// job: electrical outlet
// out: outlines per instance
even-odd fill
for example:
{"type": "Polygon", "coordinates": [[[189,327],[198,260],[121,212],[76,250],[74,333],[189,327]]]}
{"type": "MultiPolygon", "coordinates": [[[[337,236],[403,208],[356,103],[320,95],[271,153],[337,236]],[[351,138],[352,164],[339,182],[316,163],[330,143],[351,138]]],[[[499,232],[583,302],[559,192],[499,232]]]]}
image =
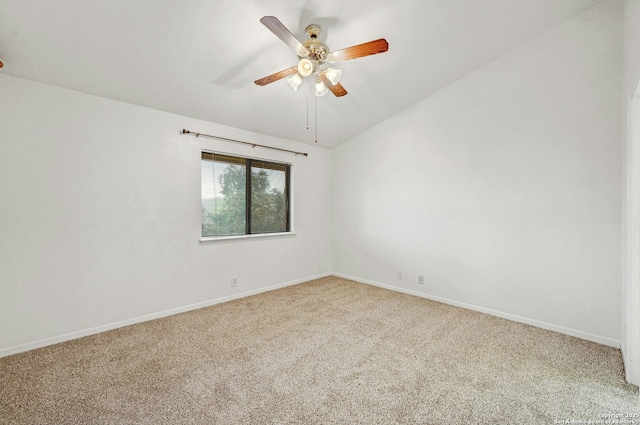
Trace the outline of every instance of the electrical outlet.
{"type": "Polygon", "coordinates": [[[398,280],[402,280],[403,279],[402,272],[400,271],[398,271],[398,280]]]}
{"type": "Polygon", "coordinates": [[[231,280],[231,285],[232,287],[236,287],[238,283],[237,280],[239,278],[235,277],[232,277],[231,280]]]}
{"type": "Polygon", "coordinates": [[[419,275],[418,278],[418,284],[424,284],[424,277],[423,275],[419,275]]]}

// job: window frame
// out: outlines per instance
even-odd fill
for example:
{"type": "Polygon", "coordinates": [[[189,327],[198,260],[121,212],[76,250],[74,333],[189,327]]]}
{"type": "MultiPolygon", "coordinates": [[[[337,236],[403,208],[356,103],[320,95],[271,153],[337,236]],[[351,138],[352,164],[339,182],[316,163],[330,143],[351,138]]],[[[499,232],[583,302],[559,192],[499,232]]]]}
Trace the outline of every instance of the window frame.
{"type": "MultiPolygon", "coordinates": [[[[202,214],[200,218],[200,242],[204,243],[222,241],[226,241],[289,237],[296,234],[294,230],[293,197],[293,164],[289,162],[246,156],[240,154],[224,152],[217,150],[200,149],[200,163],[202,167],[202,154],[207,154],[220,155],[237,158],[246,161],[245,167],[246,167],[245,212],[245,233],[241,234],[227,235],[202,236],[202,214]],[[285,166],[285,191],[284,189],[286,208],[286,231],[282,232],[250,233],[251,219],[251,171],[254,161],[266,164],[273,164],[277,166],[285,166]]],[[[200,188],[202,192],[203,179],[201,175],[200,184],[200,188]]],[[[201,197],[201,206],[202,204],[202,195],[201,197]]]]}

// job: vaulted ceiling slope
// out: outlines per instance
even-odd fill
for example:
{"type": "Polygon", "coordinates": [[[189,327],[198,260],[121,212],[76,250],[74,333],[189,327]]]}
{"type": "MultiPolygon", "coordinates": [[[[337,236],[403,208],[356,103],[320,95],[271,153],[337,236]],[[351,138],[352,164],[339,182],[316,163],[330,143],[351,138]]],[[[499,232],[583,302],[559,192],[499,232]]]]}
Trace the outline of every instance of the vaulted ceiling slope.
{"type": "Polygon", "coordinates": [[[2,73],[191,117],[304,143],[314,143],[313,127],[315,102],[317,101],[318,145],[330,148],[343,142],[595,5],[599,0],[367,0],[308,0],[304,2],[249,0],[97,0],[2,0],[0,4],[0,58],[5,64],[2,73]],[[304,29],[311,22],[322,26],[320,38],[334,50],[385,37],[389,43],[389,52],[338,64],[343,73],[341,83],[350,94],[340,98],[328,95],[316,99],[303,87],[295,93],[284,80],[260,88],[252,81],[296,64],[296,55],[259,22],[260,17],[274,15],[301,40],[305,40],[304,29]],[[311,129],[306,128],[308,115],[311,129]]]}

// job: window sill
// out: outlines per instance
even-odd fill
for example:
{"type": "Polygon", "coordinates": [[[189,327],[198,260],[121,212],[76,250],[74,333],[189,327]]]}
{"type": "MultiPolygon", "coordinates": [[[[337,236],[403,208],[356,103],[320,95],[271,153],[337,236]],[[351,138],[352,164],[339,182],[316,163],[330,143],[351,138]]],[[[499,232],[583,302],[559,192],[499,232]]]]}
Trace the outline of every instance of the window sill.
{"type": "Polygon", "coordinates": [[[228,236],[206,237],[200,237],[200,244],[208,244],[220,242],[234,242],[244,240],[269,239],[278,239],[286,237],[292,237],[297,234],[294,232],[283,232],[279,233],[252,234],[238,235],[228,236]]]}

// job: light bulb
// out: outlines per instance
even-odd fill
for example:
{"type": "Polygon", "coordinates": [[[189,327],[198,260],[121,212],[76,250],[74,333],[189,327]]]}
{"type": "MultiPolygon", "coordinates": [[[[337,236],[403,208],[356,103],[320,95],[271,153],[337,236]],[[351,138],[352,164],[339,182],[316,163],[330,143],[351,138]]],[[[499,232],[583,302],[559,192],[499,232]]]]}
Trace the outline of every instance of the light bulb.
{"type": "Polygon", "coordinates": [[[297,90],[303,81],[301,76],[297,73],[291,77],[288,78],[287,81],[294,91],[298,91],[297,90]]]}
{"type": "Polygon", "coordinates": [[[341,78],[342,72],[340,69],[327,68],[325,74],[326,76],[331,82],[334,85],[338,84],[341,78]]]}
{"type": "Polygon", "coordinates": [[[326,86],[322,81],[318,80],[315,84],[315,95],[317,96],[321,96],[325,95],[328,91],[327,87],[326,86]]]}
{"type": "Polygon", "coordinates": [[[313,64],[309,59],[305,58],[304,58],[299,61],[298,67],[298,71],[299,73],[302,77],[306,77],[310,75],[313,71],[313,64]]]}

